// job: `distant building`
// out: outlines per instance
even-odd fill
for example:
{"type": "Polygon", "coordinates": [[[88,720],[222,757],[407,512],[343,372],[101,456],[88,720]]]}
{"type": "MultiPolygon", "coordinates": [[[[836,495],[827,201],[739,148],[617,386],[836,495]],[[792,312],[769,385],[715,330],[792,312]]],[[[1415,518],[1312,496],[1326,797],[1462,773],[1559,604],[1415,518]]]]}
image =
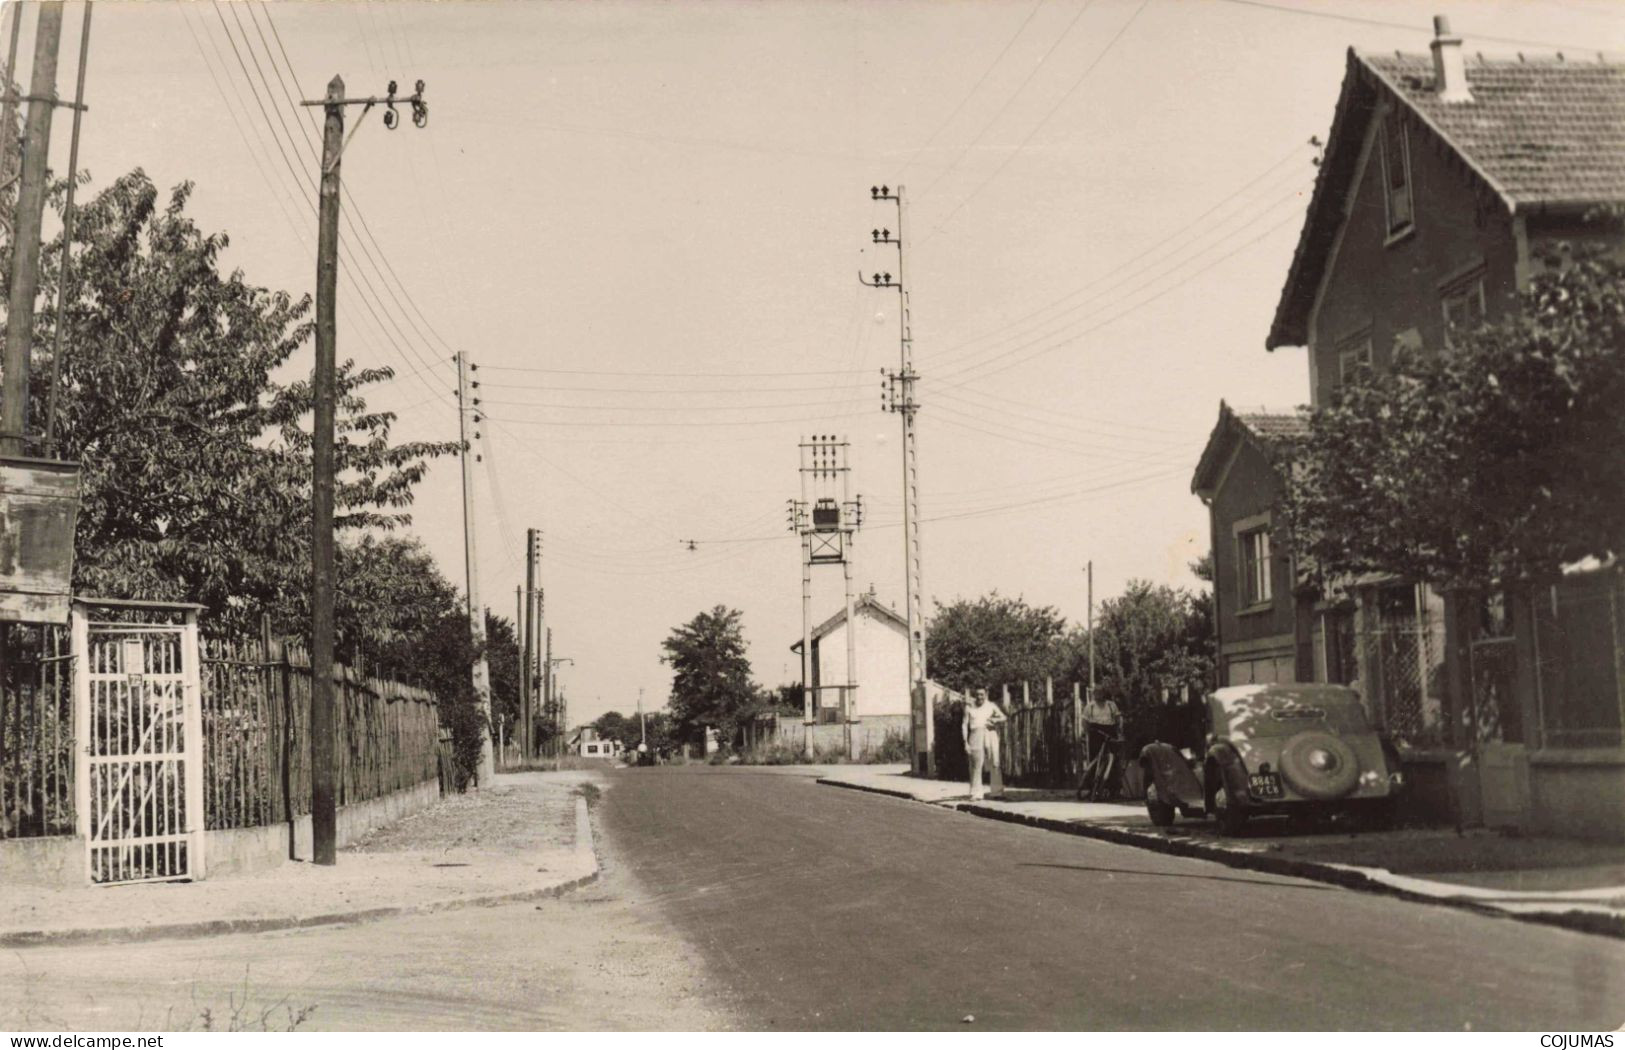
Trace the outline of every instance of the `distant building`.
{"type": "MultiPolygon", "coordinates": [[[[906,619],[869,593],[853,601],[856,625],[854,678],[861,747],[878,747],[889,733],[906,737],[909,729],[908,628],[906,619]]],[[[819,743],[840,741],[847,701],[847,621],[844,607],[812,629],[812,684],[815,700],[815,738],[819,743]]],[[[778,736],[800,742],[801,719],[779,719],[778,736]]],[[[790,648],[799,657],[803,649],[800,638],[790,648]]]]}
{"type": "MultiPolygon", "coordinates": [[[[1537,592],[1442,593],[1415,581],[1380,573],[1351,582],[1350,597],[1333,600],[1301,585],[1290,540],[1274,516],[1282,479],[1291,468],[1285,443],[1306,424],[1297,413],[1238,413],[1224,404],[1191,483],[1211,511],[1221,684],[1292,679],[1357,683],[1376,722],[1398,740],[1419,801],[1437,815],[1463,821],[1625,841],[1625,634],[1619,627],[1625,592],[1617,565],[1579,573],[1537,592]]],[[[1318,406],[1360,369],[1386,369],[1401,350],[1429,353],[1449,345],[1453,329],[1512,311],[1540,265],[1541,246],[1562,240],[1625,249],[1618,220],[1604,211],[1625,203],[1625,65],[1596,60],[1470,58],[1440,18],[1430,55],[1365,54],[1352,50],[1305,223],[1265,346],[1306,346],[1310,402],[1318,406]]]]}
{"type": "Polygon", "coordinates": [[[581,757],[598,758],[613,758],[620,754],[622,746],[619,740],[599,739],[596,727],[584,726],[577,729],[567,740],[567,750],[581,757]]]}

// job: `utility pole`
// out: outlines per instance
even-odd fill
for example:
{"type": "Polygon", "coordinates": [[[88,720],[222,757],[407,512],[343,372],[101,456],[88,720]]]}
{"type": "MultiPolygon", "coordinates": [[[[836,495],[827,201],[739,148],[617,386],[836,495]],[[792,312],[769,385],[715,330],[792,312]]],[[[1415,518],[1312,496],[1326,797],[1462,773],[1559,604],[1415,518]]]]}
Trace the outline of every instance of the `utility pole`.
{"type": "Polygon", "coordinates": [[[643,706],[644,687],[639,687],[637,708],[640,724],[640,745],[645,749],[647,740],[646,723],[643,706]]]}
{"type": "Polygon", "coordinates": [[[55,458],[57,405],[64,345],[66,307],[72,273],[72,243],[75,215],[76,178],[82,115],[85,110],[84,96],[93,3],[87,0],[83,10],[75,96],[72,106],[73,114],[68,167],[69,176],[65,193],[62,240],[63,252],[59,267],[57,303],[49,384],[47,390],[45,448],[47,457],[55,458]]]}
{"type": "MultiPolygon", "coordinates": [[[[316,344],[312,391],[314,403],[313,435],[312,524],[311,754],[313,861],[320,865],[336,864],[335,723],[333,676],[334,640],[334,537],[336,350],[336,281],[340,207],[340,164],[346,144],[343,133],[345,105],[365,106],[356,127],[374,105],[383,102],[389,107],[385,127],[394,128],[395,83],[391,81],[388,99],[346,99],[342,77],[334,75],[321,101],[303,101],[302,106],[322,106],[325,116],[319,200],[319,225],[316,294],[316,344]]],[[[427,124],[427,105],[422,99],[423,84],[420,80],[410,103],[415,124],[421,128],[427,124]]],[[[488,739],[485,760],[491,761],[488,739]]]]}
{"type": "Polygon", "coordinates": [[[0,382],[0,455],[25,456],[31,344],[39,277],[38,268],[42,224],[47,190],[47,161],[53,111],[56,105],[56,72],[64,5],[58,0],[39,3],[32,72],[13,230],[13,248],[6,331],[2,358],[3,378],[0,382]]]}
{"type": "Polygon", "coordinates": [[[1087,599],[1086,632],[1088,636],[1088,663],[1089,673],[1088,686],[1089,692],[1088,699],[1091,703],[1094,697],[1095,681],[1095,637],[1093,631],[1093,584],[1092,559],[1086,564],[1087,582],[1087,599]]]}
{"type": "Polygon", "coordinates": [[[553,736],[552,742],[556,758],[558,738],[562,730],[558,723],[557,713],[552,688],[552,640],[550,628],[545,628],[540,637],[544,638],[542,672],[542,692],[543,708],[546,713],[553,736]]]}
{"type": "MultiPolygon", "coordinates": [[[[0,108],[0,182],[8,186],[14,178],[11,158],[16,146],[13,130],[18,99],[16,62],[19,43],[22,4],[13,4],[4,82],[4,101],[0,108]]],[[[8,231],[13,230],[13,217],[7,214],[0,217],[0,221],[8,231]]]]}
{"type": "MultiPolygon", "coordinates": [[[[457,369],[462,478],[462,491],[467,602],[472,642],[476,655],[471,673],[477,701],[488,725],[490,720],[490,687],[488,663],[484,651],[485,633],[480,611],[476,534],[473,500],[473,443],[480,435],[474,428],[481,420],[478,411],[478,399],[471,393],[478,384],[471,381],[470,373],[478,368],[468,363],[465,353],[459,352],[454,357],[457,369]]],[[[489,785],[494,775],[494,763],[490,735],[482,731],[481,749],[476,784],[489,785]]]]}
{"type": "Polygon", "coordinates": [[[889,272],[875,272],[868,281],[860,272],[860,283],[898,292],[900,363],[898,371],[883,371],[883,406],[900,415],[902,436],[903,534],[905,565],[906,611],[909,637],[909,680],[912,716],[913,772],[918,776],[935,776],[933,704],[926,687],[926,662],[918,478],[918,457],[915,416],[920,406],[914,394],[919,375],[914,371],[908,287],[905,280],[904,230],[907,210],[902,185],[892,189],[884,185],[870,188],[872,201],[892,201],[896,207],[896,234],[884,228],[872,230],[872,243],[895,245],[899,257],[895,282],[889,272]]]}
{"type": "Polygon", "coordinates": [[[527,612],[524,628],[522,675],[521,723],[523,732],[521,754],[525,759],[530,757],[534,739],[535,709],[532,681],[535,657],[536,591],[537,562],[540,544],[539,530],[532,528],[527,530],[525,591],[527,612]]]}

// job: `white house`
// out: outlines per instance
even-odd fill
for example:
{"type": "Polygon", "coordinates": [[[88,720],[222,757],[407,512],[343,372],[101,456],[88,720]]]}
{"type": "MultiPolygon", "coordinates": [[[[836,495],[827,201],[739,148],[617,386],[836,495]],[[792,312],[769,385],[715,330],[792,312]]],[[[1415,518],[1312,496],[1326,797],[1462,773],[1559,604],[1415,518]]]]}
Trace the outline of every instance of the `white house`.
{"type": "MultiPolygon", "coordinates": [[[[864,594],[853,602],[856,626],[854,671],[856,714],[862,726],[860,747],[878,746],[888,732],[907,735],[909,723],[907,622],[904,617],[878,600],[873,594],[864,594]]],[[[847,621],[844,607],[815,627],[812,633],[812,681],[820,740],[842,723],[847,679],[847,621]]],[[[779,732],[801,733],[800,724],[784,723],[779,732]]],[[[799,658],[803,645],[798,639],[790,648],[799,658]]]]}

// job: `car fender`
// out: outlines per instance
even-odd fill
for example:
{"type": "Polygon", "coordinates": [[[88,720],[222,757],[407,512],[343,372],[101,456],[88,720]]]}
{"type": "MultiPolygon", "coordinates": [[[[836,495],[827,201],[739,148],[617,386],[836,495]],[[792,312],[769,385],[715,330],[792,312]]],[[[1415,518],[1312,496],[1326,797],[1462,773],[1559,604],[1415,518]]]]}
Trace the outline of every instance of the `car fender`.
{"type": "Polygon", "coordinates": [[[1223,785],[1227,795],[1230,799],[1244,802],[1250,798],[1247,770],[1236,748],[1228,742],[1221,741],[1210,746],[1207,753],[1207,764],[1218,767],[1219,775],[1218,783],[1223,785]]]}
{"type": "Polygon", "coordinates": [[[1149,779],[1155,783],[1159,800],[1175,805],[1201,807],[1204,803],[1201,782],[1183,755],[1171,745],[1163,742],[1152,742],[1141,749],[1140,762],[1149,779]]]}

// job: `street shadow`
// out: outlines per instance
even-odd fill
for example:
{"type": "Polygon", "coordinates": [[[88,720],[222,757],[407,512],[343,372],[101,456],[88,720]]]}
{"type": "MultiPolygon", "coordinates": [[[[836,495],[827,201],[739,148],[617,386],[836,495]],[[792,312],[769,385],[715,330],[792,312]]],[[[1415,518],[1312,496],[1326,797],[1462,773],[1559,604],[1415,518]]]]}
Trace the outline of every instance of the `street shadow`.
{"type": "Polygon", "coordinates": [[[1284,882],[1227,876],[1148,871],[1132,869],[1119,869],[1091,866],[1045,863],[1020,863],[1018,867],[1048,868],[1092,873],[1217,881],[1264,886],[1275,888],[1286,888],[1316,891],[1334,890],[1339,887],[1319,884],[1284,882]]]}

